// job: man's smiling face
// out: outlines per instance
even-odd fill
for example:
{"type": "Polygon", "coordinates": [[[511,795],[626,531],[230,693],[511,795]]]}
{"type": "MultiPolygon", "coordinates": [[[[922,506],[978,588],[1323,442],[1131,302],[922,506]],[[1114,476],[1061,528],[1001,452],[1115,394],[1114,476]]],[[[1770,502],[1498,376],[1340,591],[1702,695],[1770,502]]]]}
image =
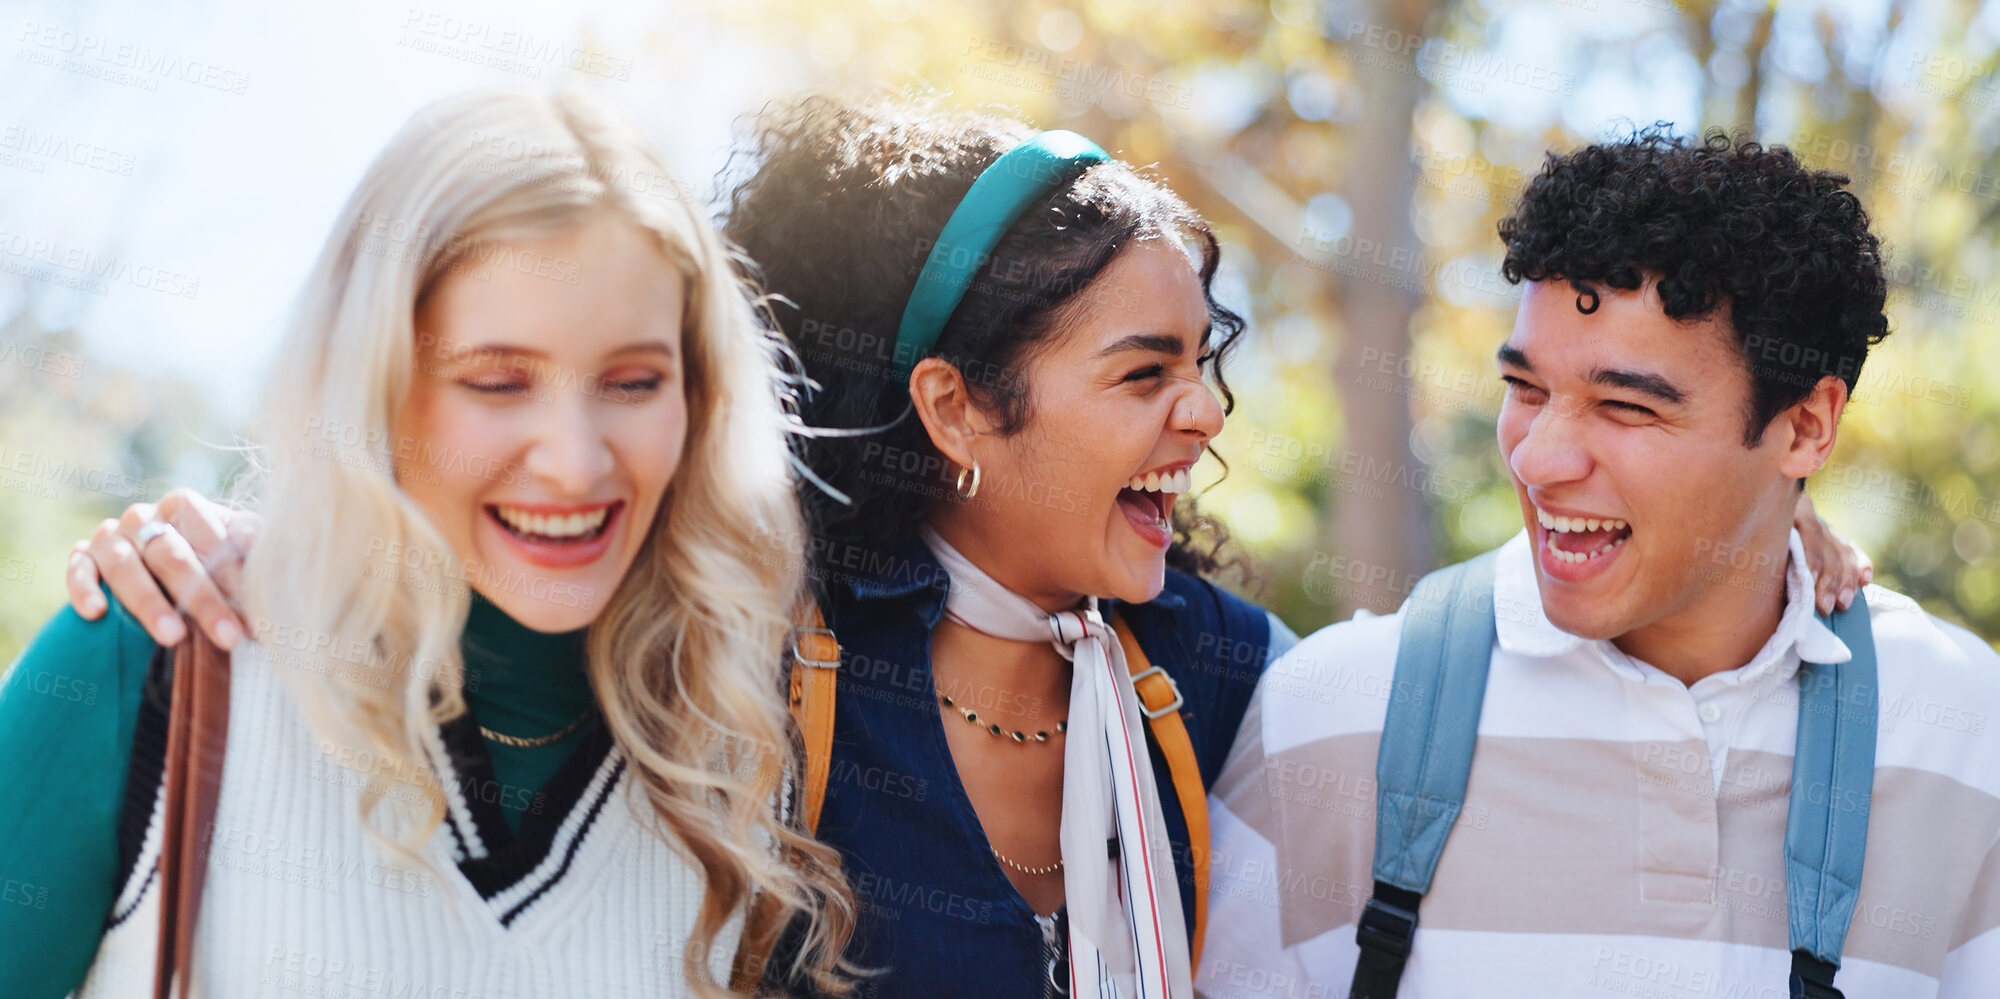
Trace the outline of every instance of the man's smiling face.
{"type": "Polygon", "coordinates": [[[1513,331],[1499,353],[1499,371],[1508,384],[1498,423],[1498,438],[1534,547],[1538,584],[1547,617],[1566,632],[1593,639],[1611,639],[1687,612],[1750,598],[1741,575],[1729,572],[1732,552],[1756,558],[1776,530],[1788,523],[1796,497],[1776,434],[1749,448],[1744,443],[1752,380],[1723,308],[1704,320],[1682,323],[1667,317],[1651,280],[1633,292],[1598,286],[1599,307],[1587,315],[1578,309],[1578,292],[1563,280],[1527,282],[1513,331]]]}

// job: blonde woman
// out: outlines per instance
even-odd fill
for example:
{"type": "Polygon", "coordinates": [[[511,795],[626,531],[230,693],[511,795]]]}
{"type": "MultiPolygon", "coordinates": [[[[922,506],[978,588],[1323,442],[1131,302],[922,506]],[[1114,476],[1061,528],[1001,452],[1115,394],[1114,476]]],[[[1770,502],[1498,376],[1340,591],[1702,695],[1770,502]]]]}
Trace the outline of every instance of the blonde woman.
{"type": "MultiPolygon", "coordinates": [[[[419,111],[369,168],[311,274],[271,382],[261,444],[263,527],[238,589],[251,634],[232,645],[227,756],[192,967],[194,991],[208,997],[277,995],[629,996],[723,994],[751,896],[769,898],[804,940],[783,972],[832,987],[851,915],[834,853],[791,831],[774,802],[772,775],[788,743],[780,659],[801,585],[798,564],[743,558],[760,537],[801,530],[785,459],[774,338],[758,329],[720,241],[695,206],[644,192],[679,189],[637,133],[575,97],[479,91],[419,111]]],[[[160,894],[155,888],[165,655],[120,607],[92,622],[65,610],[36,638],[0,689],[0,859],[0,994],[15,998],[142,995],[152,986],[160,894]]],[[[141,545],[180,546],[185,538],[153,530],[141,545]]]]}

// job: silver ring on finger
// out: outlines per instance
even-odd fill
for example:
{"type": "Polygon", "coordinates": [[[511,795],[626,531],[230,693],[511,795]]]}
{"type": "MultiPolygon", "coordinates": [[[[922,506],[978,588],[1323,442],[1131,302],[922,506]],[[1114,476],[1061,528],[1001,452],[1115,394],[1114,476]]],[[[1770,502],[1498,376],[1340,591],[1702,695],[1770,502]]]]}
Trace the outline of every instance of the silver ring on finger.
{"type": "Polygon", "coordinates": [[[156,520],[148,522],[140,527],[136,533],[135,540],[135,548],[142,553],[150,542],[162,535],[174,532],[174,527],[168,522],[156,520]]]}

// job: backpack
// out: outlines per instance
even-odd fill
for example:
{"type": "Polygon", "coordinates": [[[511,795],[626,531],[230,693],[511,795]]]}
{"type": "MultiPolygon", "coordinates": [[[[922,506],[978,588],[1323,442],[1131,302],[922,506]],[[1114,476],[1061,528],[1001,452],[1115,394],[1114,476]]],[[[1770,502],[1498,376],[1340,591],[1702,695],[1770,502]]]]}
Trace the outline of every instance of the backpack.
{"type": "MultiPolygon", "coordinates": [[[[1378,752],[1374,890],[1358,922],[1359,959],[1349,999],[1393,999],[1411,950],[1419,908],[1464,800],[1496,630],[1493,597],[1494,552],[1426,575],[1405,605],[1392,690],[1378,752]]],[[[1799,719],[1784,847],[1792,963],[1788,990],[1792,999],[1843,999],[1832,983],[1858,899],[1865,853],[1878,717],[1875,650],[1866,599],[1858,591],[1851,608],[1823,619],[1854,653],[1847,664],[1801,664],[1799,719]],[[1832,808],[1833,801],[1860,801],[1860,807],[1832,808]]]]}

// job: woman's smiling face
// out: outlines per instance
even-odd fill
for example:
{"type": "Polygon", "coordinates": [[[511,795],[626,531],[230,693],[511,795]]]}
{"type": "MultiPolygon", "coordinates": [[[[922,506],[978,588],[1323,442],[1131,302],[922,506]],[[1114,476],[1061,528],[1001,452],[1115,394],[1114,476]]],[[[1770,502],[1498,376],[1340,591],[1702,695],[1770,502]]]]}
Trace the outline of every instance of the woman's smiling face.
{"type": "Polygon", "coordinates": [[[644,230],[606,212],[565,233],[498,243],[477,270],[449,272],[427,296],[416,313],[417,365],[396,431],[396,478],[465,561],[468,583],[517,621],[538,631],[559,632],[588,626],[620,584],[650,529],[683,452],[688,420],[682,373],[685,278],[644,230]],[[567,261],[565,268],[516,267],[521,260],[567,261]]]}
{"type": "Polygon", "coordinates": [[[1165,556],[1172,537],[1166,521],[1205,446],[1223,427],[1222,405],[1202,378],[1210,316],[1202,284],[1191,258],[1167,238],[1137,241],[1123,250],[1064,310],[1067,318],[1052,339],[1032,352],[1024,370],[1029,402],[1026,423],[1013,435],[998,435],[975,412],[970,420],[987,428],[970,439],[970,455],[980,462],[981,483],[975,500],[934,504],[930,514],[941,530],[1001,583],[1053,609],[1088,594],[1144,603],[1164,587],[1165,556]]]}

